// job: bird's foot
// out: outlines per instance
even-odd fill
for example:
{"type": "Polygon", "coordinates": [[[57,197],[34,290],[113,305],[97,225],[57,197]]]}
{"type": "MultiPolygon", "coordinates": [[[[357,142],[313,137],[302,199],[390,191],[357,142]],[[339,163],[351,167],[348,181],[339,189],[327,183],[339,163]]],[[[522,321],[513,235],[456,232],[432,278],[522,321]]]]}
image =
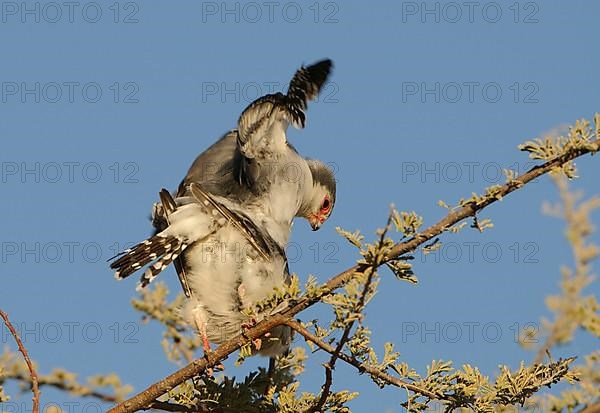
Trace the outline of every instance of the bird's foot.
{"type": "Polygon", "coordinates": [[[214,373],[224,371],[225,368],[223,364],[221,363],[219,363],[215,365],[210,367],[207,367],[205,371],[206,375],[207,376],[212,379],[214,378],[214,373]]]}
{"type": "MultiPolygon", "coordinates": [[[[225,368],[223,364],[219,362],[219,363],[212,366],[206,368],[205,372],[208,377],[213,378],[215,372],[219,372],[224,370],[225,368]]],[[[212,350],[209,349],[204,351],[204,356],[203,356],[209,364],[213,362],[213,354],[212,350]]]]}

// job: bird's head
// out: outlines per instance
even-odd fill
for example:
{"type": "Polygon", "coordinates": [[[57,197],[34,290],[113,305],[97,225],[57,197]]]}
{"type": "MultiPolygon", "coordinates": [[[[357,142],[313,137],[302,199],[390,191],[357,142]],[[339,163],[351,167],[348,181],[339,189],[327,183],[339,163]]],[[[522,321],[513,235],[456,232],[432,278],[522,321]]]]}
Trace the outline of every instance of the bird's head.
{"type": "Polygon", "coordinates": [[[336,198],[336,184],[333,172],[330,168],[321,162],[316,160],[307,160],[312,176],[313,185],[306,193],[305,199],[298,215],[307,219],[314,231],[318,230],[323,223],[327,220],[332,213],[336,198]]]}

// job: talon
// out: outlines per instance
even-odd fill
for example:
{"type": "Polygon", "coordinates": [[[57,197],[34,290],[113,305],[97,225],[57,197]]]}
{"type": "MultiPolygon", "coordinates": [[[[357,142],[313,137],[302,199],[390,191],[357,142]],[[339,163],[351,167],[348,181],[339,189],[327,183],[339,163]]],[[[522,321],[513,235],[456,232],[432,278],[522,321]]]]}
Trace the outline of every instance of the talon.
{"type": "MultiPolygon", "coordinates": [[[[216,365],[211,367],[206,368],[205,372],[208,377],[213,378],[214,378],[214,373],[217,372],[223,371],[225,369],[224,364],[220,363],[216,365]]],[[[210,361],[207,354],[205,353],[204,357],[206,358],[209,363],[210,361]]]]}

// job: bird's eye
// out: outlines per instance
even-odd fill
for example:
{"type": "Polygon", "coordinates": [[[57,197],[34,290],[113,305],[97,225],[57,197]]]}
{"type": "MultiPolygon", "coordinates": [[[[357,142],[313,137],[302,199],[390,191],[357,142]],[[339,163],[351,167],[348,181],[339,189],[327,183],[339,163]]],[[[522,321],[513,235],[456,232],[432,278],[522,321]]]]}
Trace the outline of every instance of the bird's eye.
{"type": "Polygon", "coordinates": [[[325,197],[322,203],[321,210],[323,212],[328,212],[330,208],[330,201],[328,197],[325,197]]]}

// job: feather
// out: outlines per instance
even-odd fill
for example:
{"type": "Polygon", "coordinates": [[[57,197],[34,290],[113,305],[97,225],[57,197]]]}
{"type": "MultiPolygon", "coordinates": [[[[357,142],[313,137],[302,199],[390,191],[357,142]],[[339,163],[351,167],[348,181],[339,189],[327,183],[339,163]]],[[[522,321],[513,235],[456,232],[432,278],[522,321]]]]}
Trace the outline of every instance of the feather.
{"type": "MultiPolygon", "coordinates": [[[[305,160],[287,141],[286,132],[290,123],[297,128],[304,128],[306,120],[305,111],[309,101],[315,99],[326,82],[332,67],[330,59],[297,70],[290,82],[287,93],[277,93],[261,97],[250,104],[239,117],[237,129],[231,130],[196,158],[178,188],[175,199],[164,189],[160,194],[160,201],[155,207],[158,234],[119,255],[111,265],[119,279],[145,268],[138,289],[146,286],[173,261],[187,297],[182,312],[185,319],[205,334],[210,341],[220,343],[238,334],[241,326],[249,320],[241,311],[267,297],[273,290],[289,283],[289,272],[285,249],[294,216],[307,217],[320,207],[324,194],[331,194],[331,206],[335,200],[335,183],[332,171],[319,163],[305,160]],[[290,177],[290,165],[294,166],[294,176],[290,177]]],[[[271,340],[264,336],[260,353],[267,355],[283,354],[290,346],[291,329],[285,325],[270,330],[271,340]]],[[[273,312],[281,311],[283,304],[273,312]]]]}
{"type": "MultiPolygon", "coordinates": [[[[164,265],[167,266],[171,260],[173,261],[177,274],[183,290],[187,298],[191,297],[191,291],[188,280],[186,276],[184,267],[180,257],[176,256],[164,265]]],[[[169,225],[169,215],[175,211],[177,206],[171,195],[164,187],[160,192],[159,195],[163,208],[164,215],[167,225],[169,225]]],[[[140,282],[140,286],[142,287],[150,283],[162,269],[155,271],[150,268],[151,274],[147,277],[142,276],[142,280],[140,282]]],[[[161,262],[165,263],[167,260],[161,262]]]]}
{"type": "MultiPolygon", "coordinates": [[[[169,254],[171,260],[177,257],[187,247],[186,243],[174,236],[166,236],[159,234],[146,240],[127,250],[116,260],[110,264],[110,268],[115,270],[115,278],[119,279],[123,279],[127,277],[148,264],[154,260],[163,261],[163,256],[169,254]]],[[[154,272],[158,274],[164,267],[159,270],[154,272]]]]}
{"type": "Polygon", "coordinates": [[[199,202],[207,207],[211,207],[221,215],[233,226],[241,232],[250,245],[252,245],[265,261],[270,261],[270,257],[263,247],[261,247],[246,226],[240,220],[236,214],[222,204],[215,201],[210,194],[201,189],[201,188],[198,184],[192,183],[190,186],[190,190],[192,194],[196,199],[199,202]]]}
{"type": "Polygon", "coordinates": [[[294,75],[290,83],[287,94],[278,93],[265,95],[252,102],[241,114],[238,121],[237,136],[238,151],[243,156],[237,161],[241,163],[236,169],[238,182],[252,187],[261,176],[257,171],[256,162],[275,159],[290,150],[286,136],[286,132],[289,122],[297,128],[305,128],[305,110],[309,101],[316,98],[326,81],[332,68],[332,61],[327,59],[306,67],[301,67],[294,75]]]}
{"type": "Polygon", "coordinates": [[[304,128],[305,124],[305,116],[304,111],[307,107],[308,101],[316,98],[329,75],[333,64],[331,60],[327,59],[306,67],[301,67],[295,74],[290,83],[287,94],[287,107],[290,117],[290,122],[297,128],[304,128]]]}

